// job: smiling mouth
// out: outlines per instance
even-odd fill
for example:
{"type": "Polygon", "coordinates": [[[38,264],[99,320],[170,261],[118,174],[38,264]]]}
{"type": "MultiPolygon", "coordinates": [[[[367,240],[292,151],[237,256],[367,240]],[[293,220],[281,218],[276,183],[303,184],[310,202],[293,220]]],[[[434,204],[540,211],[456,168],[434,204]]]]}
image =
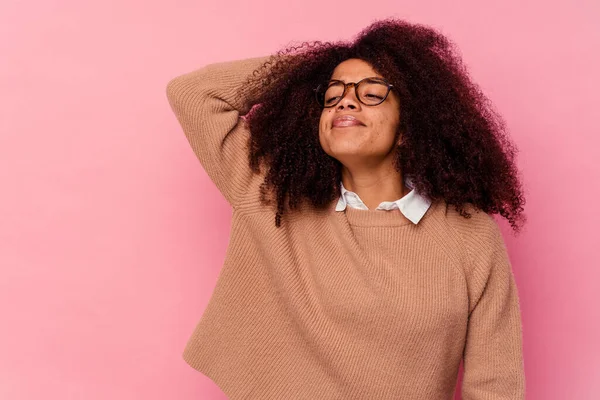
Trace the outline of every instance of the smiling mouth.
{"type": "Polygon", "coordinates": [[[340,127],[362,126],[364,125],[359,122],[360,121],[352,120],[340,120],[342,121],[338,121],[334,122],[333,127],[333,128],[340,127]]]}

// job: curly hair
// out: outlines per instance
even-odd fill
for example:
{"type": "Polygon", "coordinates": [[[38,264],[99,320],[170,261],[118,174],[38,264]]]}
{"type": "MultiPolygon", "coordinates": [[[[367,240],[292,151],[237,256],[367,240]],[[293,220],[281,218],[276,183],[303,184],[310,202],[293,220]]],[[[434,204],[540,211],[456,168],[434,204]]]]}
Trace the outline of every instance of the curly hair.
{"type": "Polygon", "coordinates": [[[472,82],[454,44],[442,34],[430,27],[392,18],[375,22],[360,32],[353,42],[306,42],[276,52],[250,76],[247,83],[255,89],[256,104],[245,117],[251,133],[250,138],[249,165],[255,173],[259,173],[261,162],[268,168],[260,190],[262,202],[271,203],[266,194],[271,193],[278,205],[274,223],[279,228],[286,206],[291,210],[297,209],[302,201],[307,201],[315,208],[322,209],[339,196],[342,166],[339,161],[325,153],[319,142],[319,122],[322,109],[316,101],[313,88],[329,79],[336,66],[344,60],[357,58],[367,62],[398,89],[402,109],[399,129],[404,138],[398,146],[394,166],[406,176],[410,175],[414,189],[432,200],[443,199],[465,218],[472,217],[466,210],[467,203],[490,214],[498,213],[509,221],[514,231],[518,232],[526,219],[522,212],[525,201],[515,162],[516,149],[507,136],[504,121],[478,86],[472,82]]]}

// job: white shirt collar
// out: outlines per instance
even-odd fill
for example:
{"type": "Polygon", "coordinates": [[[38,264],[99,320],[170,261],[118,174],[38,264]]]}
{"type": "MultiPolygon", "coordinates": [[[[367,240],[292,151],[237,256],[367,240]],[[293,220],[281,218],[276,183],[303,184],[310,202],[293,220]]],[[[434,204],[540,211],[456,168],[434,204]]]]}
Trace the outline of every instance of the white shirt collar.
{"type": "MultiPolygon", "coordinates": [[[[395,201],[384,201],[375,209],[382,210],[389,210],[397,208],[403,213],[403,215],[415,224],[417,224],[431,205],[431,201],[427,198],[417,193],[413,188],[411,177],[405,177],[405,182],[406,186],[412,189],[408,194],[395,201]]],[[[340,197],[336,206],[336,211],[344,211],[347,205],[359,209],[368,210],[368,208],[356,193],[348,190],[344,186],[341,182],[341,192],[340,197]]]]}

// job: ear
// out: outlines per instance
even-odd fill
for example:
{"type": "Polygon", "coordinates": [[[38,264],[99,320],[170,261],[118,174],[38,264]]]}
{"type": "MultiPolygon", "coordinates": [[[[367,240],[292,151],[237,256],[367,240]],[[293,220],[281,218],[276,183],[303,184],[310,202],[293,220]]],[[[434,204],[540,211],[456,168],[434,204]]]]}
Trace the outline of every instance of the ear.
{"type": "Polygon", "coordinates": [[[398,133],[396,137],[396,146],[400,146],[402,144],[403,140],[403,136],[402,132],[398,132],[398,133]]]}

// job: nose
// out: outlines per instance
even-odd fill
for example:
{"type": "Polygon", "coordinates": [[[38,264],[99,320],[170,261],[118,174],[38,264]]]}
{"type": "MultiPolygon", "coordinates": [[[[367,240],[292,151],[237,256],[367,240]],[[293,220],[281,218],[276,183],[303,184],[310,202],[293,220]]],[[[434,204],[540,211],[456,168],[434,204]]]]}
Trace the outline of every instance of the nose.
{"type": "Polygon", "coordinates": [[[347,83],[345,92],[337,105],[337,108],[347,106],[350,108],[356,108],[358,105],[358,100],[356,97],[356,87],[354,83],[347,83]]]}

